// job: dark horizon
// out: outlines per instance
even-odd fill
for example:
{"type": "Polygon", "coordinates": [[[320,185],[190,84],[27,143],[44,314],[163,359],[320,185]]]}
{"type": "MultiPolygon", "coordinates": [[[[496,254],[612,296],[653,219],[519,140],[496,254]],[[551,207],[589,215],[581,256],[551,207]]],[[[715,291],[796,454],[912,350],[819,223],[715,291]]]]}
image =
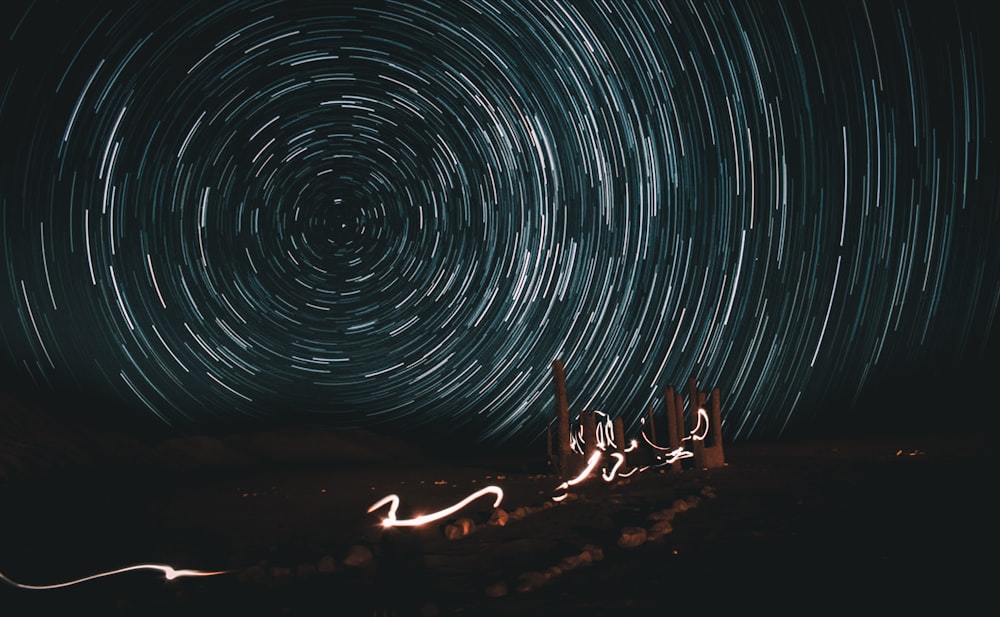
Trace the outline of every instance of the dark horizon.
{"type": "MultiPolygon", "coordinates": [[[[994,396],[990,382],[1000,374],[1000,353],[989,351],[976,357],[948,363],[927,362],[889,375],[877,383],[869,384],[855,401],[847,392],[836,395],[812,411],[810,419],[792,426],[780,436],[731,440],[729,429],[723,422],[724,443],[786,443],[806,440],[903,436],[959,436],[983,430],[993,422],[987,414],[994,396]],[[959,408],[969,416],[958,422],[959,408]]],[[[0,386],[5,401],[13,402],[21,413],[38,411],[69,427],[78,426],[104,434],[131,437],[151,447],[171,439],[204,436],[222,439],[238,435],[311,429],[332,431],[358,429],[420,445],[424,452],[445,459],[523,457],[538,456],[541,461],[546,449],[544,432],[533,438],[499,444],[486,442],[474,428],[462,430],[442,424],[429,431],[394,430],[392,426],[341,425],[320,414],[270,414],[269,418],[250,418],[242,422],[226,421],[170,426],[141,412],[141,408],[127,407],[118,399],[78,388],[55,388],[42,391],[32,386],[18,386],[3,379],[0,386]]],[[[658,422],[665,422],[662,400],[653,409],[658,422]]],[[[643,416],[643,410],[621,412],[624,418],[643,416]]],[[[555,417],[555,406],[544,412],[552,421],[555,417]]],[[[723,412],[728,411],[726,396],[722,393],[723,412]]],[[[573,418],[582,410],[572,409],[573,418]]]]}

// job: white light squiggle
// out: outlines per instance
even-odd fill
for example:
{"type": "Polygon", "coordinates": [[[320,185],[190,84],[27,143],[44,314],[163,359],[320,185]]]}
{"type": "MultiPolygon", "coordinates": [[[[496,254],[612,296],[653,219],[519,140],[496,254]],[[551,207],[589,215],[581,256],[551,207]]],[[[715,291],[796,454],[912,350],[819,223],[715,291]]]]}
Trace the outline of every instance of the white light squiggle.
{"type": "Polygon", "coordinates": [[[368,514],[389,503],[389,509],[381,524],[385,527],[408,526],[418,526],[444,518],[460,510],[473,501],[487,494],[495,494],[496,498],[493,505],[494,509],[499,506],[503,498],[503,491],[499,486],[491,485],[477,491],[452,506],[436,512],[408,519],[397,519],[397,512],[400,500],[398,495],[391,494],[381,499],[368,508],[368,514]]]}
{"type": "MultiPolygon", "coordinates": [[[[615,441],[615,432],[613,420],[609,415],[599,411],[594,411],[595,421],[596,447],[600,450],[605,450],[614,445],[615,441]]],[[[584,431],[584,427],[582,421],[578,426],[576,432],[570,435],[571,440],[570,445],[572,450],[580,454],[584,454],[586,442],[584,431]]]]}
{"type": "Polygon", "coordinates": [[[15,582],[0,572],[0,580],[19,588],[35,590],[46,590],[67,587],[104,577],[115,575],[131,571],[144,570],[156,570],[162,572],[167,580],[185,577],[195,577],[214,576],[228,573],[230,570],[216,571],[208,571],[185,569],[175,569],[170,566],[159,564],[138,564],[65,582],[46,585],[32,585],[15,582]]]}
{"type": "MultiPolygon", "coordinates": [[[[597,449],[591,456],[585,468],[575,477],[569,480],[563,482],[557,486],[557,490],[564,490],[585,480],[592,472],[601,458],[602,452],[597,449]]],[[[568,493],[564,493],[561,495],[557,495],[552,498],[555,501],[561,501],[565,499],[568,493]]]]}
{"type": "MultiPolygon", "coordinates": [[[[656,466],[658,467],[673,463],[679,460],[694,457],[694,453],[681,446],[672,449],[660,446],[652,442],[643,429],[640,433],[644,441],[657,452],[668,453],[664,456],[657,455],[657,459],[661,462],[656,466]]],[[[699,441],[703,440],[707,437],[710,424],[709,423],[708,412],[702,407],[697,410],[697,422],[695,427],[688,436],[682,438],[682,441],[694,440],[699,441]]],[[[640,423],[645,424],[645,419],[641,419],[640,423]]]]}
{"type": "Polygon", "coordinates": [[[686,449],[682,446],[673,449],[659,446],[655,444],[647,437],[645,433],[642,433],[642,437],[650,447],[659,452],[667,453],[662,457],[659,455],[656,457],[662,461],[660,466],[672,463],[682,459],[694,457],[694,453],[686,449]]]}
{"type": "Polygon", "coordinates": [[[697,423],[695,428],[691,432],[690,437],[695,440],[703,440],[707,437],[709,428],[709,420],[707,411],[703,408],[699,408],[697,412],[697,423]]]}
{"type": "MultiPolygon", "coordinates": [[[[601,476],[605,482],[612,482],[616,477],[625,478],[639,472],[643,472],[652,467],[661,467],[688,458],[694,458],[694,453],[683,446],[675,448],[666,448],[653,443],[643,430],[639,430],[642,438],[656,453],[657,464],[633,468],[622,471],[626,459],[622,452],[610,452],[609,455],[616,460],[610,469],[602,467],[601,476]]],[[[606,450],[615,444],[614,426],[611,418],[602,412],[595,411],[595,442],[596,450],[589,460],[585,469],[576,477],[557,486],[556,491],[562,491],[551,497],[553,501],[560,502],[568,498],[568,488],[583,481],[593,472],[606,450]]],[[[696,426],[680,441],[703,441],[707,436],[711,425],[707,410],[702,407],[696,411],[696,426]]],[[[571,450],[581,454],[585,451],[586,443],[582,420],[570,437],[571,450]]],[[[636,450],[639,442],[633,439],[624,451],[626,453],[636,450]]],[[[645,417],[639,420],[645,426],[645,417]]]]}
{"type": "Polygon", "coordinates": [[[607,482],[611,482],[616,476],[620,467],[624,464],[625,458],[623,454],[618,452],[614,452],[610,455],[617,460],[610,471],[602,470],[602,478],[607,482]]]}

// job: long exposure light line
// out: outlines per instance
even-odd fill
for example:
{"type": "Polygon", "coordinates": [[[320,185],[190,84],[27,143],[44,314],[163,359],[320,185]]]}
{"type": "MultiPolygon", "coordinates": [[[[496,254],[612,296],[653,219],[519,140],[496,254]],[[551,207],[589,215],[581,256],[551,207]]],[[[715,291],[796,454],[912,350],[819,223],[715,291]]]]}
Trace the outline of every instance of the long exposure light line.
{"type": "Polygon", "coordinates": [[[217,571],[208,571],[189,569],[176,569],[170,566],[159,564],[138,564],[59,583],[42,585],[27,584],[16,582],[0,572],[0,580],[19,588],[34,590],[48,590],[69,587],[97,579],[121,574],[133,571],[150,570],[162,572],[166,580],[188,577],[203,577],[227,574],[229,570],[217,571]]]}
{"type": "Polygon", "coordinates": [[[476,491],[460,501],[448,507],[441,510],[407,519],[397,519],[397,513],[400,502],[399,496],[395,494],[390,494],[371,505],[368,509],[368,514],[386,505],[390,507],[382,521],[382,525],[387,528],[392,527],[410,527],[419,526],[445,518],[461,510],[474,501],[490,493],[496,496],[492,506],[495,508],[499,507],[503,499],[503,491],[499,486],[491,485],[476,491]]]}

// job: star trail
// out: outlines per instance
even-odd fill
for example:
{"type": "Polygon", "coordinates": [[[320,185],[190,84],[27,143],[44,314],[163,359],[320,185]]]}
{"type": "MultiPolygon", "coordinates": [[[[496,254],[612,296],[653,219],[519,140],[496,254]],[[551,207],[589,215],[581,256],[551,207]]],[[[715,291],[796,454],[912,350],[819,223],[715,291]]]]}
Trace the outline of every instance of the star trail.
{"type": "Polygon", "coordinates": [[[913,361],[950,361],[983,352],[1000,303],[997,165],[988,129],[993,85],[981,18],[969,4],[849,3],[494,0],[347,2],[38,2],[6,3],[0,98],[0,224],[3,228],[0,350],[8,380],[43,391],[64,388],[100,394],[169,427],[242,426],[294,417],[341,426],[369,426],[416,435],[468,431],[488,445],[531,440],[544,433],[553,409],[552,360],[566,364],[571,409],[621,414],[635,430],[643,409],[662,406],[663,388],[693,377],[724,392],[724,431],[729,439],[771,438],[816,417],[830,399],[852,401],[889,371],[913,361]]]}

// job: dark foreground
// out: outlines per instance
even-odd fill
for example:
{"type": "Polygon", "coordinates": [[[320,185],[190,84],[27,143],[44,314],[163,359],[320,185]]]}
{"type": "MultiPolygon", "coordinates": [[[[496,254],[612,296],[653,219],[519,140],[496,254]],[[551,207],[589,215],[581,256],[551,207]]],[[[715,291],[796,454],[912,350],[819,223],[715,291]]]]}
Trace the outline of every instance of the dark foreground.
{"type": "Polygon", "coordinates": [[[608,484],[591,480],[558,505],[550,500],[558,481],[533,461],[286,466],[168,471],[147,467],[82,469],[0,484],[0,571],[13,582],[38,585],[58,583],[133,564],[151,563],[228,573],[210,577],[167,580],[157,571],[133,571],[55,590],[27,590],[0,583],[0,615],[539,615],[663,614],[696,608],[707,614],[751,609],[800,614],[946,609],[948,615],[992,601],[994,547],[990,505],[994,484],[984,439],[910,437],[727,446],[725,468],[662,473],[652,471],[608,484]],[[367,507],[390,492],[400,495],[400,519],[444,507],[489,484],[506,491],[500,508],[510,517],[500,526],[489,495],[444,520],[418,528],[381,529],[385,508],[368,514],[367,507]],[[447,539],[444,526],[464,516],[476,525],[466,537],[447,539]],[[661,519],[659,538],[642,542],[661,519]],[[624,533],[640,544],[619,546],[624,533]]]}

